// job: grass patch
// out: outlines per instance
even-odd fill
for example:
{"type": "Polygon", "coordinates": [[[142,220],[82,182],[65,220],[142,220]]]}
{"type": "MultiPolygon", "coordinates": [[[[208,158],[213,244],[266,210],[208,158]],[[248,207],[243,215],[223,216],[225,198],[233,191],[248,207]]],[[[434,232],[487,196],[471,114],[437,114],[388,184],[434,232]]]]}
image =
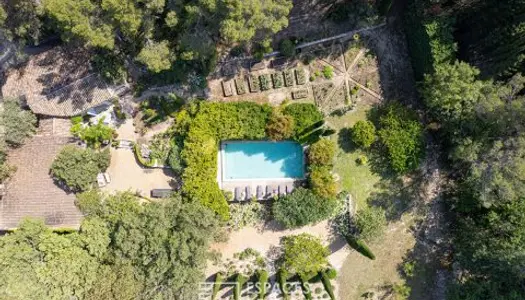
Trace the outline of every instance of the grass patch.
{"type": "Polygon", "coordinates": [[[339,132],[330,138],[335,141],[337,146],[337,154],[334,161],[334,172],[338,174],[341,179],[339,183],[341,188],[349,192],[357,203],[358,207],[363,207],[367,205],[367,200],[371,194],[378,191],[377,185],[380,181],[381,177],[372,171],[368,164],[359,165],[358,160],[364,153],[356,148],[351,142],[350,132],[348,129],[352,127],[358,120],[366,120],[366,113],[372,108],[369,106],[361,106],[354,112],[341,116],[331,116],[326,119],[327,123],[339,132]]]}

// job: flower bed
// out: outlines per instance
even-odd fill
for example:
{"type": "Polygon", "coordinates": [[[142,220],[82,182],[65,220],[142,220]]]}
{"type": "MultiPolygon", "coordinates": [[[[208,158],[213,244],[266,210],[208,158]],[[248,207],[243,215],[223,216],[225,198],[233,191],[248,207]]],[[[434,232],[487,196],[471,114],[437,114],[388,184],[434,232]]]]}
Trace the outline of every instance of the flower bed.
{"type": "Polygon", "coordinates": [[[279,72],[277,73],[272,74],[273,86],[275,89],[283,87],[284,82],[283,78],[283,74],[279,72]]]}
{"type": "Polygon", "coordinates": [[[263,91],[269,90],[271,88],[270,83],[270,79],[268,74],[263,74],[259,76],[260,82],[260,89],[263,91]]]}
{"type": "Polygon", "coordinates": [[[249,88],[252,93],[259,92],[260,90],[260,83],[258,77],[254,75],[250,75],[248,79],[249,84],[249,88]]]}
{"type": "Polygon", "coordinates": [[[298,68],[300,69],[296,69],[295,72],[297,83],[299,85],[304,85],[306,82],[306,77],[305,70],[302,68],[298,68]]]}
{"type": "Polygon", "coordinates": [[[242,95],[246,93],[246,89],[243,78],[236,78],[235,80],[235,84],[237,92],[238,95],[242,95]]]}
{"type": "Polygon", "coordinates": [[[293,70],[288,70],[284,71],[284,83],[286,87],[289,87],[294,85],[294,81],[293,70]]]}

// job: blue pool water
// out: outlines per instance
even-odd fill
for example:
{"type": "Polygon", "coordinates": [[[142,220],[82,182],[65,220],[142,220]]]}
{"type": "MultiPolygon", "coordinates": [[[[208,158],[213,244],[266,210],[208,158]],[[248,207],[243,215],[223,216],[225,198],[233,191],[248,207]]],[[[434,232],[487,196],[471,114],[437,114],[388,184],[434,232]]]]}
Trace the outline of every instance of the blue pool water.
{"type": "Polygon", "coordinates": [[[277,142],[260,142],[246,141],[244,142],[224,142],[222,145],[222,157],[223,179],[227,180],[244,179],[283,178],[304,178],[304,158],[302,146],[297,143],[289,141],[277,142]]]}

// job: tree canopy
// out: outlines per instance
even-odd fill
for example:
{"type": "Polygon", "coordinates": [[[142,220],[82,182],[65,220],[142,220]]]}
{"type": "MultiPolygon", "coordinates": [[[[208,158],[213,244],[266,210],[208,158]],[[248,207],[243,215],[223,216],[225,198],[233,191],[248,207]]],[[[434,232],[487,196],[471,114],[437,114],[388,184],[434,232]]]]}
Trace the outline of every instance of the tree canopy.
{"type": "Polygon", "coordinates": [[[26,139],[30,137],[35,133],[37,120],[36,116],[30,111],[22,109],[20,105],[20,100],[16,98],[5,98],[3,101],[3,109],[0,113],[0,123],[4,130],[4,139],[7,144],[13,146],[19,146],[23,144],[26,139]]]}
{"type": "Polygon", "coordinates": [[[296,228],[315,223],[328,218],[332,215],[337,207],[337,200],[334,198],[324,198],[307,189],[301,188],[297,188],[294,192],[279,199],[274,203],[272,208],[275,219],[287,228],[296,228]]]}
{"type": "Polygon", "coordinates": [[[77,192],[87,190],[93,187],[96,182],[97,174],[104,171],[109,167],[110,161],[110,156],[109,149],[99,152],[89,148],[83,149],[73,145],[69,145],[64,147],[54,160],[51,167],[50,173],[55,179],[64,184],[70,189],[77,192]]]}
{"type": "Polygon", "coordinates": [[[63,234],[54,233],[40,221],[28,220],[22,222],[17,230],[0,238],[0,297],[11,299],[63,299],[73,297],[81,299],[161,299],[190,298],[195,295],[198,285],[203,279],[208,245],[216,236],[218,223],[212,212],[196,203],[189,203],[177,195],[165,201],[141,204],[136,196],[127,192],[113,195],[105,195],[95,191],[78,195],[79,205],[87,215],[78,232],[63,234]]]}
{"type": "Polygon", "coordinates": [[[303,234],[286,236],[283,240],[283,267],[290,273],[296,273],[308,280],[328,266],[328,262],[327,258],[330,253],[327,247],[323,246],[320,239],[307,233],[301,233],[303,234]]]}

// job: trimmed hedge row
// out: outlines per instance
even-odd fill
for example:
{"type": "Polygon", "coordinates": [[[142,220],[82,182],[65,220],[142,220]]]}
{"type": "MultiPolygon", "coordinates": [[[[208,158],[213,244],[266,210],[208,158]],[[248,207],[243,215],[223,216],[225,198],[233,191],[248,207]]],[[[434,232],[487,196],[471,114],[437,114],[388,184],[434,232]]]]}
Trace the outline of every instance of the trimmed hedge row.
{"type": "Polygon", "coordinates": [[[222,272],[218,272],[216,275],[213,288],[212,296],[212,300],[215,300],[221,287],[223,280],[224,282],[225,274],[222,272]]]}
{"type": "Polygon", "coordinates": [[[241,298],[241,294],[242,288],[249,278],[246,277],[241,274],[237,274],[236,279],[236,283],[234,287],[234,299],[236,300],[240,300],[241,298]]]}
{"type": "Polygon", "coordinates": [[[257,272],[259,287],[259,292],[258,299],[265,299],[265,296],[267,292],[266,289],[266,285],[268,281],[269,277],[269,275],[267,271],[265,270],[258,270],[257,272]]]}
{"type": "Polygon", "coordinates": [[[288,275],[286,269],[282,268],[278,270],[277,276],[277,280],[282,293],[283,297],[284,300],[290,300],[290,293],[286,288],[287,281],[288,275]]]}
{"type": "Polygon", "coordinates": [[[322,283],[331,300],[336,300],[332,285],[329,277],[328,276],[326,271],[320,273],[322,283]]]}
{"type": "Polygon", "coordinates": [[[366,257],[367,257],[372,260],[375,260],[375,256],[365,243],[363,241],[353,238],[355,237],[349,236],[348,235],[344,237],[348,244],[350,246],[357,251],[366,257]]]}

